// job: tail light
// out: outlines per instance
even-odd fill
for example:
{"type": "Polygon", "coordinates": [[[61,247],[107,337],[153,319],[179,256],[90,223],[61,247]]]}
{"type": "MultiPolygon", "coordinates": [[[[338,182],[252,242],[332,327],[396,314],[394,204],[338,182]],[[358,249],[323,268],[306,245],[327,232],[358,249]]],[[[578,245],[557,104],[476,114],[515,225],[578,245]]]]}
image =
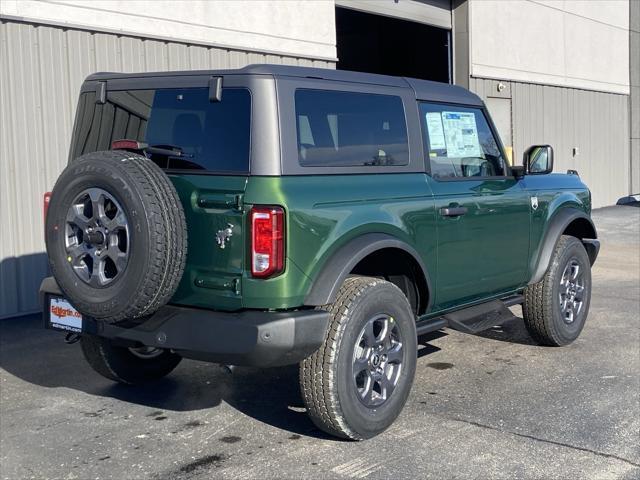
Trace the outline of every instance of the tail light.
{"type": "Polygon", "coordinates": [[[116,140],[112,141],[111,146],[111,150],[141,150],[147,147],[146,143],[139,142],[135,140],[125,139],[116,140]]]}
{"type": "Polygon", "coordinates": [[[267,278],[282,273],[284,266],[284,210],[280,207],[273,207],[257,206],[252,208],[250,213],[251,225],[251,272],[253,277],[262,278],[267,278]]]}
{"type": "Polygon", "coordinates": [[[46,223],[46,219],[51,197],[51,192],[45,192],[43,198],[43,218],[46,223]]]}

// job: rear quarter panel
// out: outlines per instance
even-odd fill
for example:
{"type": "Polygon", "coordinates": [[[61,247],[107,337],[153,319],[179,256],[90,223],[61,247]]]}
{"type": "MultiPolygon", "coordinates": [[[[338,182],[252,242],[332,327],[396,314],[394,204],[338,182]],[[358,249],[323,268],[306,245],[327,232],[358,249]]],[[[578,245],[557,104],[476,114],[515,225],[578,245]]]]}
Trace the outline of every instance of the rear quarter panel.
{"type": "Polygon", "coordinates": [[[285,273],[270,280],[258,280],[245,273],[243,280],[243,303],[245,308],[290,308],[302,305],[314,279],[334,252],[353,238],[366,233],[386,233],[406,242],[417,250],[429,271],[435,271],[436,245],[435,213],[430,191],[424,173],[401,174],[329,175],[284,176],[280,177],[250,177],[245,198],[246,204],[276,204],[285,207],[287,223],[286,246],[287,256],[285,273]]]}

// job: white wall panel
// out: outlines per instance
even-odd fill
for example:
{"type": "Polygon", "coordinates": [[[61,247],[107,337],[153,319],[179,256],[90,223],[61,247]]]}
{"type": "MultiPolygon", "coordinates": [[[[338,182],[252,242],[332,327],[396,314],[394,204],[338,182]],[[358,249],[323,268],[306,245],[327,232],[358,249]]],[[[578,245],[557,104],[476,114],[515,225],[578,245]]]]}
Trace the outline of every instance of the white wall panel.
{"type": "Polygon", "coordinates": [[[504,79],[629,94],[629,0],[588,1],[562,0],[470,0],[469,9],[471,56],[470,60],[471,76],[504,79]]]}
{"type": "MultiPolygon", "coordinates": [[[[170,40],[224,47],[229,46],[242,49],[329,60],[335,60],[336,48],[334,3],[328,0],[221,0],[209,1],[175,0],[168,1],[148,0],[1,0],[0,5],[0,14],[12,16],[16,19],[123,34],[139,35],[145,38],[161,37],[170,40]]],[[[105,43],[100,48],[109,46],[105,43]]]]}

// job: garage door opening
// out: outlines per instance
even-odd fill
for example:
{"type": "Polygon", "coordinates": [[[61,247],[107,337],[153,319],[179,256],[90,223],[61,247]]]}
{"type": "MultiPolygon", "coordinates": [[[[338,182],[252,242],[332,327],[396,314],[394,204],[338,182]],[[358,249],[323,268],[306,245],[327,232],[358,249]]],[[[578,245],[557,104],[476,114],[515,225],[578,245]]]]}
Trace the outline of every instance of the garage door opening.
{"type": "Polygon", "coordinates": [[[337,69],[410,77],[451,83],[451,74],[450,31],[420,23],[337,7],[336,12],[337,51],[338,57],[337,69]]]}

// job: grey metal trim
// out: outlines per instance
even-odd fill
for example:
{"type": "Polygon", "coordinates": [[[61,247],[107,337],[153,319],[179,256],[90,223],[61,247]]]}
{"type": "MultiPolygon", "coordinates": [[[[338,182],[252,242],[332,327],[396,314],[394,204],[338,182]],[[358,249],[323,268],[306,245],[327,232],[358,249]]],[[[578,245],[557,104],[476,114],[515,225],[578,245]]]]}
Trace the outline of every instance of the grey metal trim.
{"type": "MultiPolygon", "coordinates": [[[[587,220],[591,226],[593,232],[594,238],[589,240],[595,240],[599,250],[599,242],[596,240],[597,234],[594,224],[590,217],[584,212],[575,208],[564,208],[560,207],[560,209],[549,222],[549,225],[541,243],[537,260],[533,269],[533,273],[529,283],[531,285],[541,281],[550,265],[552,255],[558,241],[565,230],[570,223],[579,218],[587,220]]],[[[595,262],[596,251],[592,263],[595,262]]],[[[592,244],[595,249],[596,244],[592,244]]]]}
{"type": "Polygon", "coordinates": [[[1,14],[0,19],[36,25],[46,25],[88,32],[98,32],[133,38],[157,40],[186,45],[192,45],[225,49],[240,52],[254,52],[262,54],[273,55],[296,59],[300,58],[330,62],[338,62],[338,57],[327,57],[315,55],[299,55],[284,51],[255,48],[248,48],[236,46],[228,44],[196,40],[176,39],[175,37],[152,34],[125,31],[96,26],[88,26],[70,22],[64,22],[47,19],[33,19],[21,16],[1,14]]]}
{"type": "Polygon", "coordinates": [[[396,248],[404,251],[411,255],[420,267],[425,279],[429,295],[425,311],[429,311],[433,299],[430,277],[424,263],[416,250],[404,242],[390,235],[381,233],[369,233],[355,238],[337,250],[326,262],[321,271],[315,279],[312,287],[305,299],[305,305],[323,305],[335,301],[339,288],[358,262],[373,252],[386,248],[396,248]]]}
{"type": "MultiPolygon", "coordinates": [[[[244,83],[250,89],[252,97],[250,173],[253,175],[276,176],[281,175],[281,148],[278,124],[278,107],[276,85],[274,78],[270,76],[258,75],[249,75],[241,77],[244,83]]],[[[227,85],[227,78],[224,79],[225,85],[227,85]]]]}

